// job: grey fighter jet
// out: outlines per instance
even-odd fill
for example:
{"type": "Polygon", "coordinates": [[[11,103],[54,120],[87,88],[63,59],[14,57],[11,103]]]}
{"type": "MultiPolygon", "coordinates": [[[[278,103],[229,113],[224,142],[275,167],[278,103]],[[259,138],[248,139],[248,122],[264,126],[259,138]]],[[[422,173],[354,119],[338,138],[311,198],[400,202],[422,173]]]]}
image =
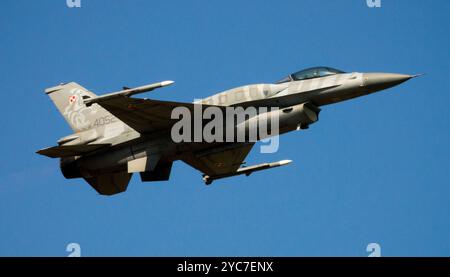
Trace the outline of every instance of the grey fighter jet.
{"type": "MultiPolygon", "coordinates": [[[[243,122],[237,123],[247,127],[249,122],[261,119],[269,113],[277,115],[278,123],[276,135],[305,128],[318,121],[321,107],[379,91],[395,86],[417,76],[385,73],[348,73],[328,67],[314,67],[291,74],[275,83],[247,85],[225,91],[192,103],[187,103],[136,98],[131,97],[136,94],[150,91],[170,85],[174,81],[166,81],[135,88],[125,88],[120,91],[98,96],[74,82],[59,85],[45,90],[75,133],[57,140],[59,145],[37,151],[37,153],[53,158],[59,158],[62,174],[67,178],[83,178],[101,195],[112,195],[125,191],[133,173],[139,173],[143,182],[168,181],[174,161],[181,160],[203,173],[203,181],[208,184],[217,179],[240,175],[249,175],[256,171],[268,169],[289,164],[291,160],[285,160],[244,167],[244,161],[254,144],[255,140],[233,141],[174,141],[172,129],[181,119],[174,117],[173,111],[178,108],[194,113],[198,110],[203,111],[208,108],[213,108],[223,111],[231,107],[276,108],[269,110],[260,110],[251,117],[245,117],[243,122]]],[[[209,122],[202,117],[200,128],[209,122]]],[[[229,124],[223,123],[224,130],[228,130],[229,124]]],[[[239,126],[232,126],[231,130],[235,130],[239,126]]],[[[198,127],[194,123],[193,132],[198,127]]]]}

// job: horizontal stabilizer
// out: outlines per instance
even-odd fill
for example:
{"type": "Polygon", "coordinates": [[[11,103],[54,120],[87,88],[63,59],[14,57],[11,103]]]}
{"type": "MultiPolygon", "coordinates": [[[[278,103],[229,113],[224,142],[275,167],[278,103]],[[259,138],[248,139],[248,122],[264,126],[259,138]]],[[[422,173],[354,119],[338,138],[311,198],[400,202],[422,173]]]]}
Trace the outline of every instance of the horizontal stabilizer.
{"type": "Polygon", "coordinates": [[[52,158],[58,158],[65,157],[78,156],[110,146],[110,144],[88,144],[86,145],[78,145],[56,146],[44,149],[42,149],[36,152],[36,153],[52,158]]]}

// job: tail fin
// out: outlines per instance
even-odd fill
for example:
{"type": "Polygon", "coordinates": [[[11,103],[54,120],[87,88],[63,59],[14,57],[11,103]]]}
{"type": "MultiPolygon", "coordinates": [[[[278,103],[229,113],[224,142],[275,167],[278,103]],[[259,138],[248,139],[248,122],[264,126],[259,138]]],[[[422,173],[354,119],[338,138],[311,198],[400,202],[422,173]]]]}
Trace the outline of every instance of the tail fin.
{"type": "Polygon", "coordinates": [[[88,107],[84,104],[84,100],[95,97],[97,96],[73,81],[72,83],[64,84],[58,86],[46,89],[45,91],[49,96],[74,132],[80,132],[94,127],[96,120],[108,116],[112,116],[110,113],[100,106],[95,104],[88,107]]]}

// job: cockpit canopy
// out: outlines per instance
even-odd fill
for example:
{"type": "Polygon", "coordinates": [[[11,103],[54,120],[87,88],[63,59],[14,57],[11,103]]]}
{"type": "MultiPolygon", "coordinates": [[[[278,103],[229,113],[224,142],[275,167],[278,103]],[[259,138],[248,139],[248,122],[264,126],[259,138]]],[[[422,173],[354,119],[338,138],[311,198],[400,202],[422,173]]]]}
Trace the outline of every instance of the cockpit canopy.
{"type": "Polygon", "coordinates": [[[343,71],[328,67],[313,67],[296,72],[276,82],[278,84],[292,81],[296,81],[310,79],[328,76],[331,75],[345,73],[343,71]]]}

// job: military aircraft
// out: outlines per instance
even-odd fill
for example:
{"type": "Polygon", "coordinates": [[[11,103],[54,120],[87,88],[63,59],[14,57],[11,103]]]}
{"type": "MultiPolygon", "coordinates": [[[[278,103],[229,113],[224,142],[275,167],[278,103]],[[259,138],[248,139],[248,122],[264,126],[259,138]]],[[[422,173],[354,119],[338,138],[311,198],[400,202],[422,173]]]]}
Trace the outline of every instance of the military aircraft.
{"type": "Polygon", "coordinates": [[[214,180],[243,174],[247,176],[256,171],[268,169],[289,164],[291,160],[285,160],[251,166],[244,166],[244,161],[256,141],[190,141],[174,142],[171,130],[178,121],[172,114],[175,109],[181,107],[185,110],[194,112],[198,107],[202,111],[209,107],[223,110],[230,107],[277,107],[275,111],[258,112],[253,118],[245,118],[245,123],[268,115],[263,113],[276,113],[278,120],[278,134],[306,128],[319,120],[320,107],[362,96],[395,86],[417,76],[387,73],[348,73],[328,67],[315,67],[296,72],[274,83],[248,85],[235,88],[192,103],[187,103],[136,98],[131,96],[171,85],[174,81],[165,81],[135,88],[124,87],[121,91],[98,96],[74,82],[59,85],[45,90],[75,133],[57,140],[58,145],[37,151],[37,153],[53,158],[60,158],[61,173],[67,178],[83,178],[101,195],[112,195],[125,191],[133,173],[140,173],[142,182],[163,181],[169,180],[173,162],[181,160],[203,173],[203,179],[206,184],[211,184],[214,180]]]}

